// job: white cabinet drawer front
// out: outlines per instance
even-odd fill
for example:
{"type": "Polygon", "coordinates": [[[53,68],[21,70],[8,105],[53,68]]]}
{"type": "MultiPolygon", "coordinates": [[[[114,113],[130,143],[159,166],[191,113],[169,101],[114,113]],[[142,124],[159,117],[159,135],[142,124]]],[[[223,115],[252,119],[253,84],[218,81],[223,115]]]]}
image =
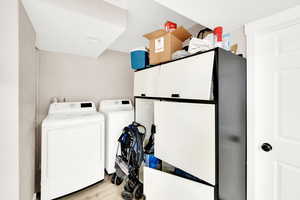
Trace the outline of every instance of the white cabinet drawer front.
{"type": "Polygon", "coordinates": [[[172,97],[172,94],[179,94],[180,98],[193,99],[200,99],[207,100],[211,99],[212,79],[213,71],[214,55],[214,51],[194,56],[173,62],[165,64],[161,66],[161,70],[159,78],[158,89],[158,96],[163,97],[172,97]]]}
{"type": "Polygon", "coordinates": [[[155,67],[140,71],[134,73],[134,95],[137,96],[142,96],[142,94],[145,94],[147,96],[157,96],[158,79],[160,68],[159,66],[155,67]]]}
{"type": "Polygon", "coordinates": [[[144,192],[147,200],[182,200],[186,199],[191,200],[214,200],[214,188],[203,184],[192,181],[160,171],[152,169],[145,167],[144,170],[144,192]]]}
{"type": "Polygon", "coordinates": [[[156,127],[155,142],[155,156],[189,173],[211,184],[215,185],[215,106],[210,104],[179,103],[175,102],[163,102],[154,102],[154,118],[156,127]]]}

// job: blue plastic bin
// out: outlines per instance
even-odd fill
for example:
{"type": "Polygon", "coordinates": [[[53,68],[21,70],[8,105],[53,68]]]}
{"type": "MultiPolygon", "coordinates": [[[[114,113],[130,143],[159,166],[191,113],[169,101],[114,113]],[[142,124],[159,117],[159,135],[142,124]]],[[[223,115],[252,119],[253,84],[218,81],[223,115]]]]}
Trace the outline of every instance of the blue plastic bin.
{"type": "Polygon", "coordinates": [[[148,52],[144,49],[135,49],[130,52],[131,56],[131,65],[132,69],[136,70],[145,68],[145,67],[149,65],[149,57],[148,52]]]}

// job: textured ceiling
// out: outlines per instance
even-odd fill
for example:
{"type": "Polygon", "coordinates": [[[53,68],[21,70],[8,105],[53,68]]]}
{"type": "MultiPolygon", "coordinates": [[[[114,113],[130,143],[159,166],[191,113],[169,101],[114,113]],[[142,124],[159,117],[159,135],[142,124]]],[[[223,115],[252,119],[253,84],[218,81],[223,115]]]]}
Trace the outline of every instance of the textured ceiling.
{"type": "Polygon", "coordinates": [[[231,31],[239,28],[245,24],[257,19],[262,18],[283,10],[300,4],[300,0],[225,0],[227,1],[219,0],[188,0],[180,1],[168,0],[154,0],[157,2],[205,26],[212,28],[220,25],[224,27],[226,31],[231,31]]]}
{"type": "Polygon", "coordinates": [[[127,20],[127,10],[122,8],[126,6],[126,2],[122,0],[117,1],[109,0],[58,0],[22,0],[24,6],[32,22],[34,28],[37,34],[36,46],[40,49],[43,50],[67,53],[93,57],[97,57],[106,49],[125,31],[127,20]],[[108,1],[113,1],[113,4],[108,1]]]}

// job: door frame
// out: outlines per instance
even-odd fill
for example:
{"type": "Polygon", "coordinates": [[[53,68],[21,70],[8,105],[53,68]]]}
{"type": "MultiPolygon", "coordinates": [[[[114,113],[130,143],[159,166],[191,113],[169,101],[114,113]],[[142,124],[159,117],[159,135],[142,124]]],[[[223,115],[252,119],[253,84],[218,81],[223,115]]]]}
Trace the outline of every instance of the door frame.
{"type": "Polygon", "coordinates": [[[256,155],[256,148],[258,148],[256,142],[257,134],[255,121],[256,117],[256,109],[255,102],[259,101],[260,96],[255,93],[255,88],[260,86],[256,84],[256,53],[255,55],[257,38],[266,33],[271,33],[279,29],[291,26],[297,23],[300,23],[300,6],[296,6],[271,16],[250,23],[245,25],[245,31],[247,39],[247,134],[247,198],[249,200],[255,200],[256,192],[255,188],[256,174],[255,169],[256,155]]]}

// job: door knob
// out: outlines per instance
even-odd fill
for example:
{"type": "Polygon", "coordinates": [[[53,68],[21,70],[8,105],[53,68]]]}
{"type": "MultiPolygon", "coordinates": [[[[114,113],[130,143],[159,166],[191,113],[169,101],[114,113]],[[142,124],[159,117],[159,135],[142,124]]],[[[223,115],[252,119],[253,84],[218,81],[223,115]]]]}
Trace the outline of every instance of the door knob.
{"type": "Polygon", "coordinates": [[[268,152],[272,150],[272,146],[268,143],[263,143],[261,147],[263,151],[268,152]]]}

